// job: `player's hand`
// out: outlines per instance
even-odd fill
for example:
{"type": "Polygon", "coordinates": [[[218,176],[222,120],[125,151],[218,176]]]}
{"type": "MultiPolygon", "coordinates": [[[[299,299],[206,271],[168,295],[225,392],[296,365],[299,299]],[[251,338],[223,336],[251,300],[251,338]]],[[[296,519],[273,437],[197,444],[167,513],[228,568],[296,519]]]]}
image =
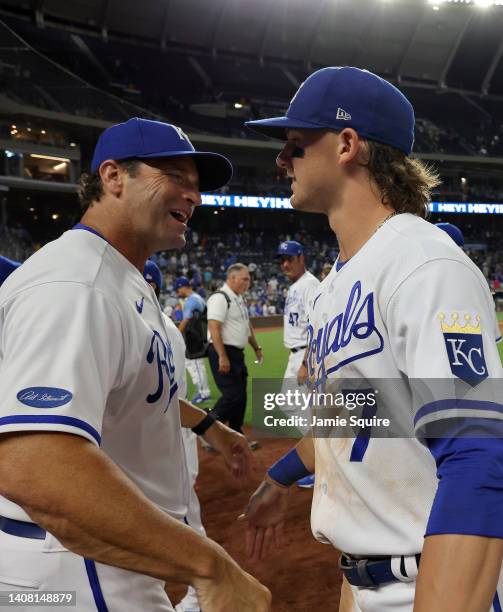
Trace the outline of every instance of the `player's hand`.
{"type": "Polygon", "coordinates": [[[261,348],[257,348],[255,351],[256,359],[256,363],[261,364],[263,363],[264,359],[263,353],[261,348]]]}
{"type": "Polygon", "coordinates": [[[241,434],[231,429],[219,421],[216,421],[206,432],[203,437],[209,444],[223,456],[226,466],[234,477],[241,481],[245,481],[249,478],[253,461],[253,456],[250,450],[247,439],[241,434]]]}
{"type": "Polygon", "coordinates": [[[247,506],[242,515],[237,520],[247,522],[246,533],[246,555],[256,561],[264,558],[272,544],[277,549],[282,549],[285,545],[284,527],[288,504],[289,489],[276,484],[267,475],[265,479],[251,497],[247,506]]]}
{"type": "Polygon", "coordinates": [[[242,612],[270,612],[272,596],[269,590],[252,576],[243,570],[229,557],[228,562],[224,563],[217,580],[201,579],[194,580],[193,586],[196,590],[201,609],[207,612],[237,611],[242,612]]]}
{"type": "Polygon", "coordinates": [[[219,364],[218,371],[223,374],[228,374],[230,371],[230,362],[227,356],[219,356],[219,364]]]}
{"type": "Polygon", "coordinates": [[[308,378],[308,371],[307,367],[303,364],[302,364],[299,369],[297,373],[297,382],[299,386],[301,386],[307,382],[308,378]]]}

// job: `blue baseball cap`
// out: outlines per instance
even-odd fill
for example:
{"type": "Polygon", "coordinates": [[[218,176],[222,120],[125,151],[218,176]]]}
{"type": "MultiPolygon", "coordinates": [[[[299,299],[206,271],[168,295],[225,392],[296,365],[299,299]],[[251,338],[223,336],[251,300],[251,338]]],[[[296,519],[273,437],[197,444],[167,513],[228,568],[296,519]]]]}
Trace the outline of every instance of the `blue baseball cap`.
{"type": "Polygon", "coordinates": [[[259,133],[284,140],[286,139],[286,129],[322,129],[341,130],[347,127],[353,128],[360,136],[383,143],[400,150],[409,155],[413,147],[415,118],[413,107],[407,98],[393,85],[379,76],[368,71],[352,67],[327,67],[319,70],[310,75],[300,87],[291,102],[285,116],[245,122],[247,126],[259,133]]]}
{"type": "Polygon", "coordinates": [[[21,262],[14,261],[7,258],[3,256],[0,256],[0,287],[8,276],[21,265],[21,262]]]}
{"type": "Polygon", "coordinates": [[[434,224],[445,232],[446,232],[457,245],[462,248],[464,245],[464,236],[460,228],[453,224],[445,222],[434,224]]]}
{"type": "Polygon", "coordinates": [[[147,282],[153,282],[157,287],[161,291],[163,284],[163,280],[161,270],[155,262],[151,260],[147,260],[144,267],[143,274],[144,277],[147,282]]]}
{"type": "Polygon", "coordinates": [[[190,286],[190,282],[188,278],[184,276],[180,276],[182,277],[177,278],[175,282],[175,290],[177,290],[181,287],[185,287],[184,286],[188,287],[190,286]]]}
{"type": "Polygon", "coordinates": [[[232,178],[233,170],[231,162],[225,157],[217,153],[196,151],[188,138],[180,128],[167,123],[138,118],[132,118],[125,122],[114,125],[102,132],[98,140],[91,163],[91,172],[96,172],[104,161],[108,159],[121,160],[131,158],[138,158],[142,159],[151,158],[190,157],[194,159],[199,173],[200,191],[211,191],[224,186],[232,178]]]}
{"type": "Polygon", "coordinates": [[[286,255],[289,256],[298,256],[303,255],[304,251],[303,245],[296,241],[284,241],[278,246],[277,253],[278,256],[286,255]]]}

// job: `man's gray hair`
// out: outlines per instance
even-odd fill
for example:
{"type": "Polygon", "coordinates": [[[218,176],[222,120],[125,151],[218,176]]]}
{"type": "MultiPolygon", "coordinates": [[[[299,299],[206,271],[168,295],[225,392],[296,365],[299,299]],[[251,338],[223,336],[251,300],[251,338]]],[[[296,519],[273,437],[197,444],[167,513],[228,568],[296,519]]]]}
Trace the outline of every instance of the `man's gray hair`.
{"type": "Polygon", "coordinates": [[[248,271],[248,267],[244,264],[240,263],[234,263],[227,268],[226,274],[227,278],[235,274],[237,274],[244,270],[248,271]]]}

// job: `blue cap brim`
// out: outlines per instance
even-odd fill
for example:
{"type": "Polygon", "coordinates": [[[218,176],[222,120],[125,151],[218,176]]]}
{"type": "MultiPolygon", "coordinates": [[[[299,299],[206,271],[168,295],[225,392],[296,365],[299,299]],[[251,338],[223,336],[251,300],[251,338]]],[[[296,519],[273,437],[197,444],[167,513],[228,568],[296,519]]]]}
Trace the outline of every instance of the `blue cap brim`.
{"type": "Polygon", "coordinates": [[[199,187],[201,192],[216,190],[226,185],[231,179],[233,175],[233,167],[230,161],[224,156],[217,153],[193,151],[169,151],[167,152],[157,152],[147,155],[135,156],[140,159],[149,158],[190,157],[194,159],[198,170],[199,178],[199,187]]]}
{"type": "Polygon", "coordinates": [[[252,130],[261,134],[277,139],[286,140],[286,129],[323,129],[325,126],[311,122],[299,120],[294,118],[284,116],[286,117],[276,117],[268,119],[249,121],[245,122],[245,125],[252,130]]]}

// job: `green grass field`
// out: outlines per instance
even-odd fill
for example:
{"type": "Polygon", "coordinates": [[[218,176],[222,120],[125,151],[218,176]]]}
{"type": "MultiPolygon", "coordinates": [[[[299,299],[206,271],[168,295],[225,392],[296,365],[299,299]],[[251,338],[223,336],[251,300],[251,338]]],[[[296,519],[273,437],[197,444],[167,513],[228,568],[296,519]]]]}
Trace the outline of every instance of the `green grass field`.
{"type": "MultiPolygon", "coordinates": [[[[248,400],[247,411],[245,419],[246,424],[251,421],[251,387],[253,378],[273,378],[282,379],[288,358],[288,353],[283,344],[283,334],[282,329],[272,331],[256,332],[257,340],[262,347],[264,356],[264,363],[261,365],[254,363],[255,355],[250,346],[247,346],[245,353],[248,372],[248,400]]],[[[210,370],[208,361],[206,358],[206,367],[212,396],[212,400],[201,404],[201,407],[210,408],[216,400],[219,395],[210,370]]],[[[189,399],[194,395],[195,391],[189,376],[187,372],[188,386],[188,397],[189,399]]]]}
{"type": "MultiPolygon", "coordinates": [[[[252,403],[251,390],[252,378],[271,378],[282,379],[288,358],[288,353],[283,344],[283,331],[281,329],[272,331],[256,332],[257,340],[263,349],[264,357],[264,363],[260,365],[254,363],[255,355],[250,346],[246,347],[246,361],[248,369],[248,401],[245,423],[251,422],[251,407],[252,403]]],[[[213,379],[207,359],[205,361],[213,400],[204,403],[201,406],[205,408],[210,408],[216,400],[219,394],[213,379]]],[[[190,377],[187,372],[188,382],[188,398],[190,399],[195,392],[190,377]]],[[[503,363],[503,341],[498,344],[500,357],[503,363]]],[[[503,312],[498,312],[498,320],[503,321],[503,312]]]]}

